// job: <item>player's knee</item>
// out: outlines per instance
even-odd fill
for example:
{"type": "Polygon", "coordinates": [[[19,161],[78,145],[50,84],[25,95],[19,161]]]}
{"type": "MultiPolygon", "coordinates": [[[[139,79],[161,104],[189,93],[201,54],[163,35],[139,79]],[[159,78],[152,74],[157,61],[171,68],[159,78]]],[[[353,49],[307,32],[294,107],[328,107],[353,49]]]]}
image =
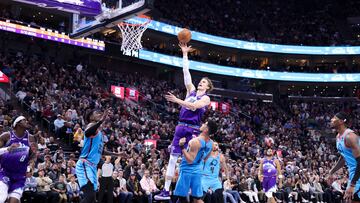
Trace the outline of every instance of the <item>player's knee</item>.
{"type": "Polygon", "coordinates": [[[171,163],[172,164],[176,165],[176,163],[178,159],[179,156],[175,155],[170,155],[169,164],[171,163]]]}
{"type": "Polygon", "coordinates": [[[4,203],[7,199],[8,195],[8,187],[5,183],[0,181],[0,203],[4,203]]]}
{"type": "Polygon", "coordinates": [[[166,176],[171,177],[173,176],[175,172],[175,168],[178,157],[179,156],[174,155],[170,155],[169,163],[167,168],[166,175],[166,176]]]}

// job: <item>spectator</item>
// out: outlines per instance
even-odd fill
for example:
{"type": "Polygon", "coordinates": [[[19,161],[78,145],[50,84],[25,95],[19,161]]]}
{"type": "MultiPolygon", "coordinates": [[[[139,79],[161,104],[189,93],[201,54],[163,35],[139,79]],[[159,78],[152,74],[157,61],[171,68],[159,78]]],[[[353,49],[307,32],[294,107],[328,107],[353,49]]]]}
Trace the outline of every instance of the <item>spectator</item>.
{"type": "Polygon", "coordinates": [[[120,202],[128,203],[132,202],[133,194],[134,193],[129,192],[127,188],[127,184],[125,179],[123,177],[123,172],[121,169],[118,174],[119,186],[119,196],[120,202]]]}
{"type": "Polygon", "coordinates": [[[70,178],[70,182],[67,183],[67,192],[69,199],[69,201],[74,203],[79,202],[80,202],[80,188],[76,180],[74,175],[71,175],[70,178]]]}
{"type": "Polygon", "coordinates": [[[73,150],[76,151],[80,151],[81,146],[82,148],[82,143],[84,135],[84,133],[81,127],[80,128],[80,124],[76,124],[74,127],[73,133],[74,132],[75,132],[73,138],[73,150]]]}
{"type": "Polygon", "coordinates": [[[112,179],[114,187],[113,194],[113,200],[115,200],[115,202],[119,202],[120,200],[120,182],[118,178],[118,171],[115,170],[112,175],[112,179]]]}
{"type": "Polygon", "coordinates": [[[50,137],[49,139],[49,143],[47,144],[47,148],[49,149],[51,153],[53,153],[59,149],[59,147],[57,143],[55,143],[54,137],[50,137]]]}
{"type": "Polygon", "coordinates": [[[257,193],[256,193],[252,190],[248,188],[250,187],[249,183],[246,182],[246,177],[241,177],[239,185],[239,190],[248,197],[250,202],[254,202],[258,203],[259,202],[258,198],[257,193]]]}
{"type": "Polygon", "coordinates": [[[341,188],[342,184],[342,180],[343,179],[339,178],[337,180],[333,182],[331,186],[332,186],[333,190],[332,198],[338,200],[342,199],[342,198],[344,194],[344,190],[341,188]]]}
{"type": "Polygon", "coordinates": [[[37,182],[36,179],[33,175],[33,172],[31,168],[29,166],[27,169],[26,178],[22,200],[30,203],[36,202],[37,182]]]}
{"type": "MultiPolygon", "coordinates": [[[[136,178],[136,174],[132,173],[131,175],[130,173],[130,177],[127,182],[127,190],[133,194],[133,202],[139,203],[143,202],[144,198],[143,191],[142,192],[141,187],[138,180],[136,178]]],[[[147,202],[147,199],[146,200],[147,202]]]]}
{"type": "Polygon", "coordinates": [[[45,141],[45,139],[44,138],[40,138],[39,141],[38,146],[38,150],[41,151],[42,151],[47,148],[45,141]]]}
{"type": "Polygon", "coordinates": [[[165,181],[164,183],[165,180],[160,178],[160,173],[159,169],[156,168],[151,171],[153,171],[152,175],[152,179],[154,182],[156,186],[160,191],[164,185],[165,181]]]}
{"type": "Polygon", "coordinates": [[[55,133],[58,134],[60,129],[63,127],[64,127],[65,121],[60,113],[59,115],[58,113],[57,118],[54,122],[55,129],[55,133]]]}
{"type": "MultiPolygon", "coordinates": [[[[231,194],[233,198],[236,201],[234,202],[238,202],[241,201],[239,202],[244,203],[246,202],[242,200],[238,191],[237,190],[233,190],[235,189],[234,187],[238,185],[235,185],[237,181],[237,179],[235,175],[231,180],[229,179],[225,181],[223,185],[224,189],[225,192],[231,194]]],[[[230,200],[232,199],[230,196],[230,200]]],[[[227,194],[226,196],[228,196],[227,194]]],[[[225,195],[224,196],[225,198],[225,195]]]]}
{"type": "Polygon", "coordinates": [[[314,195],[317,202],[323,202],[324,198],[323,199],[324,192],[320,183],[319,182],[319,176],[315,176],[313,180],[311,181],[309,182],[311,182],[310,187],[311,193],[314,195]]]}
{"type": "Polygon", "coordinates": [[[65,180],[65,176],[60,174],[59,179],[57,182],[55,182],[52,188],[52,190],[59,194],[59,203],[67,203],[67,186],[65,180]]]}
{"type": "Polygon", "coordinates": [[[292,177],[290,176],[289,175],[286,179],[285,183],[284,184],[285,198],[286,202],[293,201],[293,202],[297,202],[298,200],[298,194],[295,189],[295,184],[292,177]]]}
{"type": "Polygon", "coordinates": [[[53,181],[47,176],[45,176],[45,172],[43,169],[39,169],[38,173],[39,177],[36,178],[37,184],[38,198],[39,196],[40,200],[46,202],[46,201],[51,202],[58,202],[59,200],[59,194],[51,191],[51,185],[53,181]]]}
{"type": "Polygon", "coordinates": [[[80,72],[82,71],[83,67],[81,63],[79,63],[76,67],[77,72],[81,73],[80,72]]]}
{"type": "Polygon", "coordinates": [[[310,184],[307,178],[304,177],[300,179],[301,181],[300,180],[301,193],[302,201],[307,202],[311,201],[310,186],[310,184]]]}
{"type": "Polygon", "coordinates": [[[134,164],[134,159],[132,158],[130,158],[125,168],[124,169],[124,177],[125,179],[129,179],[130,178],[130,174],[131,174],[135,173],[134,164]]]}
{"type": "Polygon", "coordinates": [[[145,195],[147,196],[148,202],[149,203],[153,202],[152,201],[152,198],[155,194],[159,192],[159,190],[156,186],[155,182],[154,181],[150,176],[150,172],[149,170],[145,170],[142,179],[140,180],[140,184],[143,191],[145,191],[145,195]]]}

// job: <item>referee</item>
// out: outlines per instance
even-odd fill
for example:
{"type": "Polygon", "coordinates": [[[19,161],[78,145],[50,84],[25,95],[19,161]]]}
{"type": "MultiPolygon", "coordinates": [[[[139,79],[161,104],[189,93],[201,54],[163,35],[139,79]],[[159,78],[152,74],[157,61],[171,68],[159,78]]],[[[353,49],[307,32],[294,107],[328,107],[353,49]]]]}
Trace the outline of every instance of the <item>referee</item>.
{"type": "Polygon", "coordinates": [[[114,166],[111,162],[111,156],[105,156],[105,161],[101,168],[100,177],[101,177],[99,181],[100,185],[98,200],[98,202],[100,202],[101,203],[106,192],[106,197],[107,203],[113,203],[113,196],[114,184],[112,179],[113,169],[114,171],[114,166]]]}

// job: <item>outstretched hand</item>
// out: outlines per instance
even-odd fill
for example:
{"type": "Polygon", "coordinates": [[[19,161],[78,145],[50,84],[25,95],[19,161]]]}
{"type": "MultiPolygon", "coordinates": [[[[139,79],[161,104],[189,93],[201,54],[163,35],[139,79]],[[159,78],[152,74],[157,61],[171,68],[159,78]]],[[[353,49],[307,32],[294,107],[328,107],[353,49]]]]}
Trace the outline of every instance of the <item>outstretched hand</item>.
{"type": "Polygon", "coordinates": [[[355,191],[354,186],[351,186],[346,189],[346,190],[343,198],[347,201],[350,202],[354,197],[354,193],[355,191]]]}
{"type": "Polygon", "coordinates": [[[187,44],[182,42],[179,42],[179,46],[181,49],[183,53],[190,53],[194,51],[196,50],[191,47],[193,46],[187,46],[187,44]]]}
{"type": "Polygon", "coordinates": [[[164,96],[167,101],[176,103],[176,102],[178,98],[170,92],[168,92],[168,94],[164,96]]]}

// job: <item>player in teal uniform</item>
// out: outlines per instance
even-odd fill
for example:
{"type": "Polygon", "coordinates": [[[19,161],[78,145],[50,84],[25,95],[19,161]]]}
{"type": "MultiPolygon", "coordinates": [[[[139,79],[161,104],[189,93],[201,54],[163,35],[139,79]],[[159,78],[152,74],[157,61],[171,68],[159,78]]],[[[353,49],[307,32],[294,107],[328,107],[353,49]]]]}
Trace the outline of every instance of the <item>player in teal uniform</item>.
{"type": "Polygon", "coordinates": [[[229,177],[227,168],[226,164],[226,160],[224,156],[219,152],[219,147],[217,142],[213,142],[213,148],[211,154],[205,159],[203,168],[202,183],[203,190],[205,194],[204,201],[206,203],[223,203],[224,201],[222,184],[219,176],[221,173],[221,171],[225,171],[226,177],[229,177]]]}
{"type": "Polygon", "coordinates": [[[359,179],[360,175],[360,146],[359,137],[351,130],[346,127],[347,122],[348,124],[347,113],[341,112],[335,115],[331,120],[331,126],[338,132],[336,140],[336,145],[339,152],[341,156],[335,166],[330,170],[328,180],[330,184],[334,179],[333,175],[341,168],[346,164],[348,169],[349,175],[349,179],[346,191],[344,195],[344,199],[350,201],[354,203],[360,202],[360,183],[359,179]]]}
{"type": "Polygon", "coordinates": [[[182,154],[183,152],[182,160],[180,166],[179,178],[175,188],[174,195],[179,197],[181,202],[186,202],[186,198],[191,190],[191,195],[195,202],[202,202],[203,193],[202,184],[203,160],[211,153],[213,143],[210,138],[210,135],[213,135],[217,130],[217,125],[214,121],[210,120],[204,124],[200,128],[201,132],[199,136],[190,140],[187,150],[183,147],[186,142],[186,138],[182,138],[179,142],[179,146],[182,147],[182,154]]]}
{"type": "MultiPolygon", "coordinates": [[[[84,192],[84,198],[80,203],[91,203],[95,202],[95,199],[97,187],[97,166],[101,158],[103,151],[103,145],[104,147],[103,138],[103,134],[100,126],[107,117],[108,115],[108,111],[103,114],[97,111],[91,111],[86,118],[90,123],[88,124],[84,133],[85,134],[84,141],[84,147],[83,147],[78,161],[76,165],[76,173],[81,190],[84,192]]],[[[124,154],[118,154],[106,151],[103,153],[116,156],[124,156],[124,154]]]]}

